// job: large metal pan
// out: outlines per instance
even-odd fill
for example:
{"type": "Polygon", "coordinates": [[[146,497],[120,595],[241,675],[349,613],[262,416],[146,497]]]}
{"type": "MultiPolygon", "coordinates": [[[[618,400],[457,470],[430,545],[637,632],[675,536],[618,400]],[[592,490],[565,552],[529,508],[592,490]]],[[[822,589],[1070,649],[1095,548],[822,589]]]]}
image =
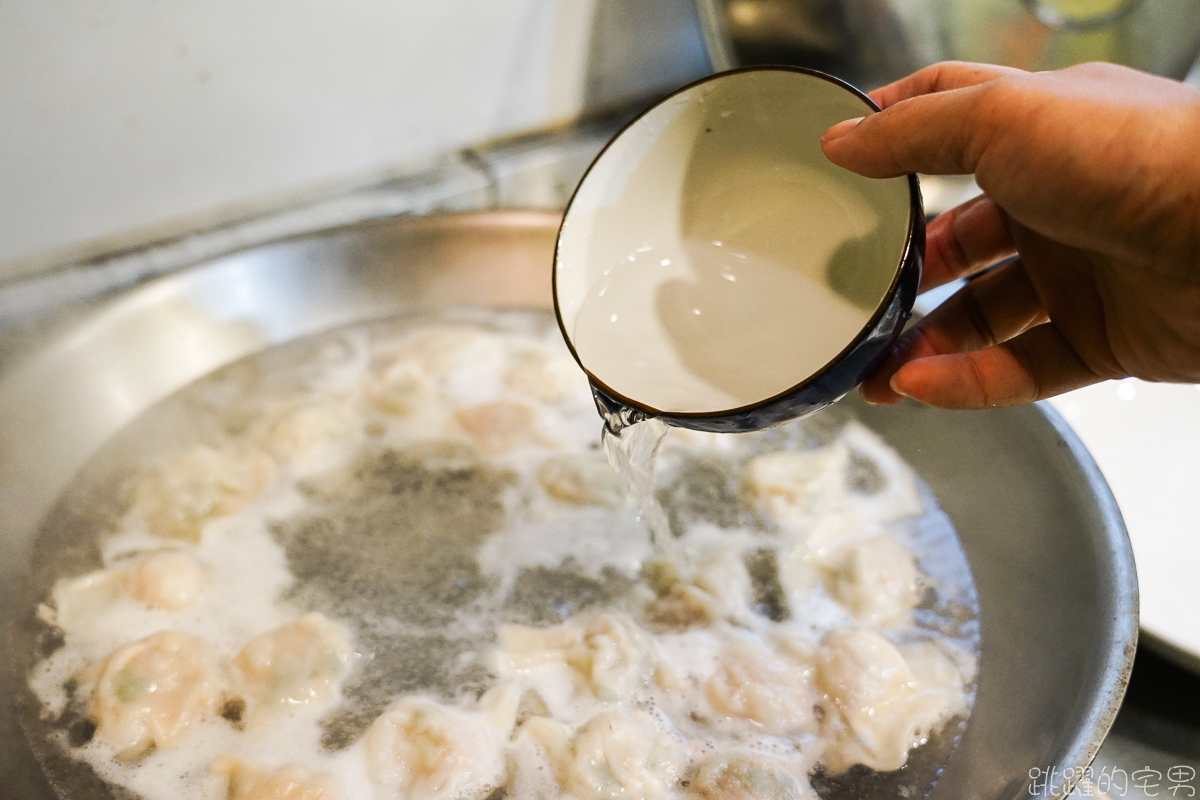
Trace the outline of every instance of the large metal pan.
{"type": "MultiPolygon", "coordinates": [[[[88,307],[76,309],[0,350],[13,354],[0,365],[0,584],[6,653],[14,648],[14,621],[35,603],[22,584],[38,522],[75,471],[102,443],[147,407],[192,380],[245,354],[338,325],[446,304],[547,306],[556,215],[505,212],[392,220],[358,225],[271,244],[192,267],[88,307]]],[[[982,653],[978,697],[966,734],[931,797],[1009,799],[1065,794],[1064,770],[1080,769],[1095,755],[1120,703],[1134,652],[1137,629],[1137,588],[1131,552],[1116,506],[1096,467],[1070,430],[1045,406],[956,414],[904,403],[896,408],[855,407],[860,417],[902,453],[934,491],[958,529],[976,580],[981,607],[982,653]],[[1055,766],[1058,781],[1031,783],[1031,774],[1055,766]]],[[[0,796],[36,800],[54,797],[22,736],[12,703],[21,679],[6,664],[0,688],[0,796]]]]}

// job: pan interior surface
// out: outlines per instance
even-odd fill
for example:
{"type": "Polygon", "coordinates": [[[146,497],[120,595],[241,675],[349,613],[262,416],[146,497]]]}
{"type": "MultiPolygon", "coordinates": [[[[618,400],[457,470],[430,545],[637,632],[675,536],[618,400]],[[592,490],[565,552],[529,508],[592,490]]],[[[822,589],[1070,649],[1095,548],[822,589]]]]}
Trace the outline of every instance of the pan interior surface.
{"type": "MultiPolygon", "coordinates": [[[[627,667],[584,667],[567,655],[610,717],[650,727],[659,719],[688,751],[662,796],[686,796],[686,783],[705,779],[704,763],[792,764],[801,779],[820,761],[813,784],[825,798],[923,797],[936,782],[966,723],[978,644],[977,605],[968,568],[949,521],[885,446],[842,409],[771,432],[735,438],[678,432],[661,454],[660,492],[679,550],[657,552],[596,447],[599,427],[586,385],[546,312],[460,309],[341,329],[247,357],[195,383],[140,415],[92,458],[60,498],[35,544],[32,584],[42,603],[23,644],[27,733],[63,796],[206,796],[206,765],[243,752],[262,762],[320,765],[351,787],[367,782],[357,762],[374,763],[380,721],[418,704],[453,714],[499,702],[516,659],[524,673],[548,657],[529,655],[529,637],[560,639],[582,624],[580,642],[607,641],[588,662],[614,658],[609,646],[668,656],[629,689],[627,667]],[[925,719],[921,746],[885,770],[853,766],[853,758],[886,758],[873,752],[839,756],[820,738],[841,702],[801,687],[815,667],[807,648],[828,648],[836,632],[888,651],[922,688],[913,697],[947,697],[937,725],[925,719]],[[115,726],[98,704],[110,675],[118,701],[134,690],[121,654],[164,633],[176,629],[231,667],[223,693],[176,743],[161,733],[148,751],[110,746],[115,726]],[[246,652],[306,624],[336,662],[337,687],[322,703],[292,695],[285,714],[254,694],[246,652]],[[796,578],[790,529],[752,476],[781,458],[806,470],[804,504],[828,503],[833,511],[802,510],[843,527],[822,548],[850,547],[855,555],[805,566],[796,578]],[[876,546],[885,559],[916,559],[921,574],[906,607],[887,594],[846,598],[893,573],[869,562],[876,546]],[[145,576],[163,558],[188,561],[207,578],[178,608],[179,578],[165,587],[145,576]],[[659,674],[707,653],[738,677],[731,699],[709,700],[727,678],[659,674]],[[808,706],[801,722],[744,703],[746,691],[808,706]],[[787,689],[769,674],[777,663],[791,672],[787,689]],[[882,526],[898,539],[877,544],[882,526]]],[[[545,796],[546,786],[521,776],[521,740],[576,707],[541,686],[514,697],[516,778],[489,777],[485,794],[504,786],[511,797],[545,796]]]]}
{"type": "MultiPolygon", "coordinates": [[[[447,305],[546,306],[550,300],[549,269],[559,217],[525,212],[489,212],[452,216],[396,219],[332,230],[232,254],[78,309],[2,350],[10,356],[0,371],[0,517],[5,546],[0,554],[0,605],[6,650],[20,663],[0,676],[5,697],[23,696],[27,664],[55,646],[52,638],[36,651],[29,612],[42,600],[28,579],[35,540],[62,492],[100,447],[159,400],[207,373],[252,352],[339,326],[447,305]]],[[[1130,548],[1117,510],[1099,472],[1070,430],[1047,408],[1036,406],[979,413],[942,412],[907,403],[891,408],[871,408],[847,398],[845,406],[912,465],[956,527],[979,594],[981,652],[977,692],[970,723],[930,797],[1010,800],[1030,796],[1030,770],[1079,771],[1091,761],[1117,711],[1128,675],[1137,635],[1137,588],[1130,548]]],[[[0,708],[2,796],[49,800],[55,796],[17,721],[22,708],[11,702],[0,708]]],[[[1064,796],[1070,785],[1060,783],[1035,792],[1046,797],[1064,796]]]]}

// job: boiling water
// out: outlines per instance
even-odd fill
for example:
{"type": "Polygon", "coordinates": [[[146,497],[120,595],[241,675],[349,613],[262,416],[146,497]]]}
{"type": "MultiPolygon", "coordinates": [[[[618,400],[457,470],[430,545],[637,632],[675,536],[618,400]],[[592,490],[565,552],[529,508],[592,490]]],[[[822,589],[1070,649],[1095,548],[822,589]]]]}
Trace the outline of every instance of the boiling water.
{"type": "MultiPolygon", "coordinates": [[[[542,626],[579,620],[598,610],[629,615],[649,626],[655,556],[645,528],[675,549],[681,575],[704,568],[707,586],[727,586],[737,601],[710,624],[652,634],[666,665],[703,685],[719,648],[748,637],[768,648],[778,635],[818,640],[822,631],[859,624],[819,583],[792,582],[785,568],[798,541],[753,498],[748,463],[772,452],[803,452],[824,469],[826,493],[855,513],[879,520],[918,557],[929,590],[904,624],[888,633],[898,643],[933,640],[959,656],[967,689],[978,641],[974,591],[951,524],[892,451],[838,409],[773,431],[734,437],[666,430],[659,422],[632,424],[610,443],[619,463],[640,482],[633,504],[605,486],[606,468],[595,448],[595,412],[584,381],[545,316],[495,313],[405,320],[335,333],[254,356],[195,384],[141,417],[96,455],[48,517],[35,546],[31,581],[45,599],[60,579],[120,564],[125,556],[168,547],[186,550],[211,571],[212,582],[195,607],[175,612],[124,602],[95,610],[95,624],[63,630],[32,613],[12,654],[30,679],[20,703],[34,748],[64,796],[186,798],[218,797],[208,765],[221,753],[242,753],[274,767],[295,760],[335,775],[353,800],[373,797],[362,734],[396,698],[418,695],[468,709],[495,681],[496,628],[506,623],[542,626]],[[174,628],[206,640],[222,659],[231,659],[249,639],[312,610],[345,624],[362,656],[347,676],[337,703],[293,714],[266,730],[239,729],[221,716],[196,723],[179,746],[162,748],[136,764],[113,760],[111,746],[97,739],[75,676],[119,646],[152,631],[174,628]],[[280,460],[276,481],[245,509],[208,522],[198,542],[168,542],[154,535],[129,504],[129,487],[198,442],[217,447],[317,447],[311,461],[280,460]],[[347,423],[278,438],[281,428],[261,424],[300,404],[347,423]],[[522,404],[532,416],[475,415],[481,403],[522,404]],[[414,378],[413,358],[431,369],[428,398],[414,378]],[[545,466],[581,468],[583,482],[545,466]],[[532,426],[512,439],[513,420],[532,426]]],[[[797,758],[792,740],[709,726],[714,714],[703,691],[658,691],[652,685],[630,703],[677,702],[658,709],[694,743],[696,762],[715,751],[780,748],[779,758],[797,758]]],[[[824,798],[918,797],[931,787],[963,727],[956,716],[898,772],[883,776],[876,792],[864,793],[861,769],[820,785],[824,798]]],[[[514,799],[559,796],[553,770],[519,747],[517,771],[535,781],[508,787],[514,799]]],[[[549,702],[577,684],[562,680],[536,685],[549,702]]],[[[683,782],[667,800],[686,800],[683,782]]]]}

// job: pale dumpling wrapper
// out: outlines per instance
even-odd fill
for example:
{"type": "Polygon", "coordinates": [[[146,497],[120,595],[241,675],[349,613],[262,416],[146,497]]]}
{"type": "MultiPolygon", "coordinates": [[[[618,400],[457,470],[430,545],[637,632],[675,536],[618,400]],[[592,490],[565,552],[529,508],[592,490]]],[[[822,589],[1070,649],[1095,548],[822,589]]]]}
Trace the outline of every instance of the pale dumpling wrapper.
{"type": "Polygon", "coordinates": [[[193,555],[180,551],[164,551],[146,555],[125,563],[57,583],[52,593],[53,609],[43,612],[42,616],[48,622],[69,631],[86,627],[95,615],[121,600],[131,600],[146,607],[178,611],[192,606],[200,599],[211,580],[210,570],[193,555]]]}
{"type": "Polygon", "coordinates": [[[489,455],[500,455],[523,447],[554,444],[541,430],[537,411],[528,404],[511,400],[497,400],[460,409],[454,413],[458,424],[470,437],[482,453],[489,455]]]}
{"type": "Polygon", "coordinates": [[[780,450],[755,456],[743,468],[742,485],[749,496],[759,508],[778,521],[793,525],[802,525],[824,511],[838,507],[847,492],[846,477],[849,464],[849,453],[843,445],[836,442],[825,447],[811,450],[780,450]]]}
{"type": "Polygon", "coordinates": [[[648,618],[659,628],[680,630],[695,625],[706,625],[718,619],[748,623],[755,617],[751,607],[753,588],[740,548],[734,547],[711,548],[698,558],[694,568],[684,568],[672,563],[661,561],[655,565],[661,574],[658,598],[652,602],[646,611],[648,618]]]}
{"type": "Polygon", "coordinates": [[[907,622],[920,599],[922,580],[913,555],[908,548],[891,536],[874,536],[850,544],[829,560],[831,590],[835,598],[865,624],[885,628],[891,628],[907,622]]]}
{"type": "Polygon", "coordinates": [[[880,633],[868,629],[844,628],[834,630],[824,636],[817,655],[817,683],[831,701],[823,725],[823,732],[831,741],[824,757],[827,768],[835,775],[858,763],[883,772],[898,769],[906,763],[909,751],[953,716],[968,710],[963,677],[948,656],[922,646],[915,649],[923,674],[917,675],[901,650],[880,633]]]}
{"type": "Polygon", "coordinates": [[[345,794],[338,780],[327,772],[318,772],[302,764],[289,764],[273,770],[253,760],[240,756],[228,754],[218,757],[210,766],[210,772],[226,779],[224,800],[345,800],[345,794]]]}
{"type": "Polygon", "coordinates": [[[436,383],[424,368],[415,362],[402,360],[393,364],[380,375],[367,377],[364,392],[367,399],[377,410],[398,417],[412,417],[427,418],[439,412],[442,402],[436,383]]]}
{"type": "Polygon", "coordinates": [[[587,386],[585,373],[566,351],[553,353],[538,349],[527,349],[514,354],[511,358],[511,363],[504,376],[505,385],[514,392],[527,395],[546,403],[560,403],[574,396],[586,396],[587,386]]]}
{"type": "Polygon", "coordinates": [[[121,759],[137,758],[152,747],[172,747],[189,727],[213,715],[222,696],[223,682],[217,660],[208,645],[197,637],[177,631],[162,631],[116,650],[96,670],[89,713],[96,726],[96,738],[118,749],[117,757],[121,759]]]}
{"type": "Polygon", "coordinates": [[[363,439],[363,429],[355,412],[345,402],[326,402],[300,405],[282,412],[271,425],[266,438],[266,446],[275,457],[286,463],[301,467],[311,467],[323,464],[335,456],[349,456],[363,439]]]}
{"type": "Polygon", "coordinates": [[[707,800],[816,800],[816,794],[803,776],[797,776],[793,767],[778,760],[763,756],[738,753],[711,757],[698,766],[690,782],[689,792],[699,795],[707,800]]]}
{"type": "Polygon", "coordinates": [[[659,720],[645,713],[615,708],[601,712],[586,722],[572,736],[565,726],[546,718],[534,718],[524,724],[523,732],[539,741],[557,776],[562,789],[580,800],[611,800],[622,798],[633,800],[655,800],[669,796],[688,767],[687,746],[677,732],[666,729],[659,720]]]}
{"type": "Polygon", "coordinates": [[[349,633],[341,626],[315,611],[251,640],[233,660],[236,688],[246,704],[246,715],[251,721],[273,708],[286,708],[297,704],[326,703],[334,698],[355,654],[349,633]]]}
{"type": "Polygon", "coordinates": [[[787,653],[771,649],[748,638],[727,644],[718,655],[717,668],[705,683],[705,694],[717,713],[754,722],[765,733],[786,736],[795,736],[817,732],[818,724],[814,709],[822,697],[814,684],[813,664],[804,662],[799,647],[787,653]]]}
{"type": "Polygon", "coordinates": [[[510,687],[501,687],[484,696],[478,710],[452,707],[421,697],[405,697],[374,721],[367,733],[365,743],[368,773],[380,800],[468,800],[485,797],[506,781],[506,762],[504,748],[515,719],[517,695],[510,687]]]}
{"type": "Polygon", "coordinates": [[[134,512],[144,520],[150,533],[167,538],[195,542],[199,540],[205,524],[213,519],[233,514],[258,499],[275,477],[275,463],[267,454],[254,447],[224,448],[219,449],[206,445],[197,445],[179,457],[144,476],[135,487],[134,512]]]}
{"type": "Polygon", "coordinates": [[[537,474],[538,482],[548,494],[558,500],[577,505],[590,505],[617,508],[624,504],[626,495],[617,475],[605,460],[595,455],[578,453],[552,455],[541,463],[537,474]]]}
{"type": "Polygon", "coordinates": [[[614,612],[604,612],[548,628],[508,625],[500,629],[500,658],[504,668],[520,670],[551,663],[562,663],[572,668],[599,700],[621,701],[629,698],[652,677],[656,664],[652,637],[626,615],[614,612]]]}
{"type": "Polygon", "coordinates": [[[500,358],[500,346],[497,339],[479,328],[471,325],[448,323],[427,325],[409,333],[396,341],[380,347],[380,356],[395,362],[411,361],[419,365],[426,373],[435,378],[443,378],[449,373],[472,364],[494,362],[500,358]]]}

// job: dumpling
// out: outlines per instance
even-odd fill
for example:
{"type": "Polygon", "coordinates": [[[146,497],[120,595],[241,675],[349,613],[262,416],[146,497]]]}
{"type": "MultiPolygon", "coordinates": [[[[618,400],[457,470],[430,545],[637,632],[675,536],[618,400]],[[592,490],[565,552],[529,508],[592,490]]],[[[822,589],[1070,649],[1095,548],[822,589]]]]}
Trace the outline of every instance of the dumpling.
{"type": "Polygon", "coordinates": [[[900,456],[877,436],[859,422],[851,421],[843,431],[842,440],[849,451],[852,459],[867,459],[878,474],[881,485],[869,492],[852,491],[847,496],[847,508],[856,515],[881,523],[885,523],[918,516],[924,512],[924,505],[916,475],[900,456]]]}
{"type": "Polygon", "coordinates": [[[626,615],[614,613],[603,613],[592,616],[586,623],[581,640],[566,652],[568,663],[583,675],[598,698],[605,701],[618,702],[628,699],[652,677],[656,660],[653,653],[652,639],[626,615]]]}
{"type": "Polygon", "coordinates": [[[337,453],[348,453],[362,438],[363,430],[355,414],[345,403],[328,402],[310,404],[291,409],[279,416],[270,427],[267,438],[267,446],[272,454],[283,462],[305,467],[310,467],[320,463],[337,453]]]}
{"type": "Polygon", "coordinates": [[[799,778],[781,761],[758,755],[733,754],[712,757],[701,763],[690,783],[690,791],[700,795],[708,800],[816,800],[816,795],[809,784],[799,778]]]}
{"type": "Polygon", "coordinates": [[[251,640],[233,660],[236,688],[246,704],[246,712],[249,718],[268,709],[311,703],[323,703],[332,700],[354,654],[350,638],[345,629],[319,613],[309,613],[301,618],[251,640]]]}
{"type": "Polygon", "coordinates": [[[635,800],[654,800],[670,795],[688,767],[686,744],[677,733],[668,729],[658,720],[645,713],[614,709],[599,713],[579,728],[573,737],[569,737],[566,728],[546,718],[533,718],[526,722],[523,731],[539,741],[555,770],[563,790],[580,800],[613,800],[620,797],[635,800]]]}
{"type": "Polygon", "coordinates": [[[208,645],[196,637],[177,631],[162,631],[119,649],[110,655],[98,668],[92,693],[90,712],[96,727],[96,738],[118,748],[117,758],[125,760],[138,757],[154,747],[171,747],[188,727],[212,715],[221,699],[222,685],[218,664],[208,645]]]}
{"type": "Polygon", "coordinates": [[[374,407],[387,414],[399,417],[424,417],[440,408],[440,396],[434,380],[418,363],[411,361],[399,361],[389,366],[380,376],[368,378],[365,388],[365,397],[374,407]]]}
{"type": "Polygon", "coordinates": [[[753,616],[751,609],[753,586],[740,549],[735,547],[720,547],[704,555],[690,573],[668,562],[659,561],[650,566],[658,573],[653,579],[660,596],[646,608],[647,618],[658,628],[677,630],[696,625],[706,625],[717,619],[744,621],[753,616]]]}
{"type": "Polygon", "coordinates": [[[506,686],[485,695],[478,711],[449,707],[434,701],[417,697],[404,697],[370,726],[365,741],[368,773],[380,800],[468,800],[485,797],[506,782],[506,762],[503,749],[514,724],[517,696],[515,691],[506,686]]]}
{"type": "Polygon", "coordinates": [[[329,773],[315,771],[301,764],[289,764],[273,771],[258,762],[240,756],[227,754],[217,758],[210,767],[211,772],[226,779],[225,800],[343,800],[345,794],[339,782],[329,773]]]}
{"type": "Polygon", "coordinates": [[[871,626],[886,628],[904,623],[920,599],[920,574],[911,551],[891,536],[879,535],[856,541],[839,551],[831,561],[830,586],[833,596],[859,619],[871,626]]]}
{"type": "Polygon", "coordinates": [[[381,356],[395,362],[408,361],[415,362],[428,374],[436,378],[443,377],[448,373],[465,366],[496,360],[500,354],[499,344],[495,337],[475,327],[458,324],[435,324],[424,326],[391,343],[380,345],[377,350],[381,356]]]}
{"type": "Polygon", "coordinates": [[[847,492],[846,475],[849,459],[847,449],[838,442],[826,447],[812,450],[782,450],[756,456],[745,465],[742,478],[744,490],[759,508],[780,522],[795,524],[805,522],[823,510],[839,506],[847,492]]]}
{"type": "Polygon", "coordinates": [[[750,639],[742,639],[726,645],[718,656],[717,668],[705,684],[706,695],[716,711],[729,716],[749,720],[757,724],[764,733],[785,736],[795,736],[817,732],[818,725],[815,708],[822,699],[814,684],[813,666],[799,657],[799,649],[786,655],[766,648],[750,639]]]}
{"type": "Polygon", "coordinates": [[[530,405],[508,400],[499,400],[461,409],[456,412],[455,416],[459,424],[474,441],[481,452],[490,455],[498,455],[518,448],[549,443],[545,436],[540,432],[537,414],[530,405]]]}
{"type": "Polygon", "coordinates": [[[120,581],[125,594],[131,598],[152,607],[180,610],[195,603],[210,580],[209,572],[196,558],[185,553],[169,551],[146,556],[123,568],[120,572],[120,581]]]}
{"type": "Polygon", "coordinates": [[[528,395],[546,403],[559,403],[572,396],[587,397],[587,383],[584,373],[567,353],[552,354],[539,350],[529,349],[518,352],[511,357],[511,363],[504,376],[505,386],[516,392],[528,395]]]}
{"type": "Polygon", "coordinates": [[[259,497],[274,478],[275,466],[271,458],[261,451],[253,448],[218,449],[205,445],[197,445],[182,456],[144,478],[135,488],[134,512],[146,522],[151,534],[194,542],[199,540],[204,524],[212,519],[236,513],[259,497]]]}
{"type": "Polygon", "coordinates": [[[835,775],[858,763],[883,772],[901,768],[907,761],[909,750],[926,739],[950,717],[966,710],[966,694],[960,674],[948,658],[927,646],[913,651],[920,660],[923,675],[916,674],[900,650],[879,632],[842,627],[825,635],[817,656],[817,681],[831,702],[824,721],[824,733],[831,741],[826,753],[826,767],[835,775]]]}
{"type": "Polygon", "coordinates": [[[579,505],[595,505],[618,509],[625,501],[625,492],[617,475],[606,461],[596,456],[581,454],[552,455],[543,462],[537,472],[538,481],[548,494],[561,501],[579,505]]]}
{"type": "Polygon", "coordinates": [[[499,634],[503,660],[510,669],[526,669],[542,664],[560,662],[569,665],[580,675],[598,699],[616,702],[627,700],[653,676],[656,664],[651,637],[626,615],[609,612],[597,614],[550,628],[535,628],[513,625],[501,627],[499,634]]]}
{"type": "Polygon", "coordinates": [[[53,590],[54,611],[44,617],[49,622],[67,630],[84,625],[97,613],[119,599],[128,598],[152,608],[162,608],[174,611],[189,607],[197,601],[210,581],[209,571],[194,557],[184,552],[165,551],[141,557],[128,564],[94,572],[73,579],[60,581],[53,590]]]}

